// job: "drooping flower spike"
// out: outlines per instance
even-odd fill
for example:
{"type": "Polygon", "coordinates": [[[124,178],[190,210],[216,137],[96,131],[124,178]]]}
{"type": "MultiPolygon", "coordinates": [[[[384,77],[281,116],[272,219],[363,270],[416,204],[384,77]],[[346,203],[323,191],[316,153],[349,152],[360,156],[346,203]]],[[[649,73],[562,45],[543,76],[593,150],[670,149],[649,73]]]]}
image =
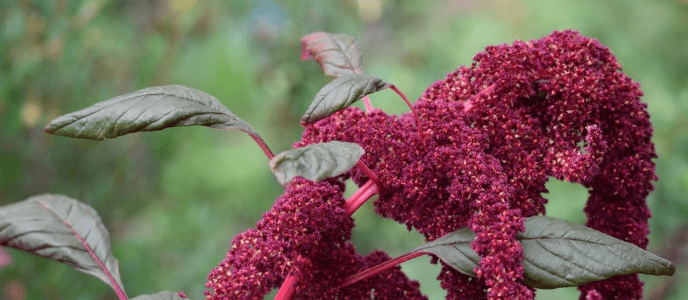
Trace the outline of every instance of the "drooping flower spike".
{"type": "MultiPolygon", "coordinates": [[[[545,213],[545,182],[551,177],[582,184],[590,190],[590,197],[584,209],[588,217],[587,226],[644,248],[647,244],[649,212],[645,200],[656,177],[652,160],[656,156],[651,139],[652,129],[639,86],[620,71],[621,67],[609,50],[594,39],[584,37],[574,31],[562,31],[534,41],[487,47],[485,51],[477,54],[471,67],[462,67],[431,86],[413,106],[419,118],[409,114],[391,116],[375,109],[365,112],[355,108],[347,108],[313,124],[306,125],[302,140],[294,144],[295,148],[323,142],[336,141],[356,143],[366,151],[361,160],[384,186],[374,204],[377,213],[419,231],[429,242],[466,226],[477,235],[471,247],[482,257],[476,269],[477,278],[472,278],[444,265],[438,278],[449,299],[534,299],[534,289],[523,284],[523,250],[517,239],[525,218],[545,213]]],[[[358,255],[349,241],[353,221],[344,209],[343,180],[350,178],[359,186],[370,185],[368,172],[355,168],[343,175],[318,183],[296,178],[256,227],[236,237],[226,259],[208,277],[208,299],[259,299],[291,274],[295,279],[296,299],[361,299],[375,290],[375,299],[423,299],[415,282],[408,280],[397,268],[339,290],[338,283],[348,276],[386,259],[385,253],[375,252],[367,256],[358,255]]],[[[642,284],[636,275],[626,275],[581,286],[582,299],[641,299],[642,284]]]]}

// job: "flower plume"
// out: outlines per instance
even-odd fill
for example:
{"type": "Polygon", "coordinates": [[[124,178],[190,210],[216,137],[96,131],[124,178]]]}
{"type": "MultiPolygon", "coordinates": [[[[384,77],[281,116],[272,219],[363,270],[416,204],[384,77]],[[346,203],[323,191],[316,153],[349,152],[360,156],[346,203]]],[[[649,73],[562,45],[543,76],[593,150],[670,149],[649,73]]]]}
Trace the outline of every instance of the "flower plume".
{"type": "MultiPolygon", "coordinates": [[[[545,184],[550,177],[581,184],[590,190],[590,196],[584,210],[588,217],[587,226],[644,248],[647,244],[649,210],[645,202],[656,178],[652,159],[657,157],[651,140],[652,129],[638,84],[621,72],[621,67],[610,51],[596,40],[568,30],[553,33],[539,40],[487,47],[475,56],[472,64],[458,69],[430,86],[414,105],[427,136],[419,136],[414,118],[409,114],[391,116],[379,110],[365,112],[355,108],[347,108],[306,127],[301,140],[294,144],[295,148],[334,140],[359,144],[366,151],[361,160],[386,186],[374,204],[377,213],[419,231],[430,241],[467,226],[477,235],[472,247],[482,258],[472,279],[444,265],[438,278],[448,293],[446,299],[534,299],[535,290],[523,285],[523,250],[517,239],[525,218],[545,213],[545,184]]],[[[259,299],[292,272],[298,275],[299,297],[358,299],[375,291],[374,299],[401,299],[423,299],[415,282],[409,280],[398,270],[392,270],[340,290],[336,288],[338,280],[388,256],[380,251],[362,257],[348,241],[354,221],[343,212],[342,181],[350,178],[361,187],[369,178],[355,168],[341,176],[317,184],[298,178],[255,227],[236,237],[226,259],[209,275],[208,298],[259,299]]],[[[581,285],[582,299],[641,299],[643,285],[635,274],[581,285]]]]}

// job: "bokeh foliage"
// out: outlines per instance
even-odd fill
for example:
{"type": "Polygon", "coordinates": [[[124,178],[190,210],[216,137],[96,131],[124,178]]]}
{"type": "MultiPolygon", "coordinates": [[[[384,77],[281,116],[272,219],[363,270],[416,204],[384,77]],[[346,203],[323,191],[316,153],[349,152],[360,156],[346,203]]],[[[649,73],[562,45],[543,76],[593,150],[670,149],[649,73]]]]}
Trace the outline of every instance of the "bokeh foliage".
{"type": "MultiPolygon", "coordinates": [[[[673,277],[647,278],[646,292],[675,300],[688,293],[688,287],[675,283],[688,279],[686,268],[688,205],[688,31],[688,3],[683,0],[523,1],[489,0],[385,1],[381,0],[225,1],[171,0],[124,1],[92,0],[0,0],[0,205],[48,192],[67,195],[89,204],[99,212],[112,235],[114,255],[120,260],[122,277],[130,296],[166,290],[184,291],[193,299],[201,299],[206,275],[223,258],[234,235],[252,226],[283,190],[270,172],[267,159],[249,137],[237,131],[218,131],[205,128],[181,128],[131,135],[99,142],[44,135],[42,128],[55,117],[115,96],[154,85],[185,84],[215,96],[240,117],[254,125],[276,153],[287,148],[300,137],[299,119],[318,90],[329,81],[314,61],[300,62],[300,36],[315,31],[343,32],[357,37],[363,47],[365,72],[395,84],[412,99],[420,96],[427,86],[462,65],[470,64],[472,57],[487,45],[539,38],[555,30],[570,28],[599,40],[613,51],[629,76],[641,83],[655,129],[659,181],[649,200],[653,213],[649,250],[676,262],[678,272],[673,277]]],[[[103,283],[57,263],[5,248],[12,261],[9,266],[0,267],[0,299],[113,299],[115,294],[103,283]]],[[[422,240],[417,233],[407,233],[405,227],[375,216],[369,204],[353,215],[357,224],[353,240],[363,254],[379,247],[394,256],[415,248],[422,240]]],[[[550,180],[548,214],[582,223],[587,191],[578,185],[550,180]]],[[[405,271],[419,280],[430,299],[441,299],[443,294],[434,280],[439,269],[423,257],[402,265],[405,271]]],[[[408,109],[390,90],[371,95],[373,105],[392,113],[404,113],[408,109]]],[[[577,299],[576,289],[538,291],[539,298],[577,299]]]]}

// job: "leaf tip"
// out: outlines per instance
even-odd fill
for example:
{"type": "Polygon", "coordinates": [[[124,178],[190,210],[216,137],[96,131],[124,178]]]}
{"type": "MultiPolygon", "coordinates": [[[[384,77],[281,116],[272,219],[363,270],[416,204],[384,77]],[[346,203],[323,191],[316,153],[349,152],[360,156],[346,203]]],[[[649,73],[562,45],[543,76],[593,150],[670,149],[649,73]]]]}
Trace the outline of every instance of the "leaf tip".
{"type": "Polygon", "coordinates": [[[307,46],[303,41],[302,43],[302,47],[300,59],[303,61],[313,58],[312,54],[307,50],[307,46]]]}
{"type": "Polygon", "coordinates": [[[306,127],[308,125],[312,124],[312,122],[310,122],[309,117],[305,115],[301,118],[300,123],[300,124],[302,127],[306,127]]]}
{"type": "Polygon", "coordinates": [[[308,60],[314,57],[309,48],[309,43],[313,40],[318,38],[315,36],[319,36],[323,34],[320,32],[314,32],[304,35],[301,39],[301,55],[300,59],[303,61],[308,60]]]}
{"type": "Polygon", "coordinates": [[[674,264],[670,261],[669,260],[668,266],[665,268],[666,272],[662,275],[673,276],[676,270],[676,268],[674,264]]]}
{"type": "Polygon", "coordinates": [[[275,171],[277,168],[278,161],[277,163],[274,156],[273,159],[270,160],[269,164],[272,172],[276,172],[275,171]]]}

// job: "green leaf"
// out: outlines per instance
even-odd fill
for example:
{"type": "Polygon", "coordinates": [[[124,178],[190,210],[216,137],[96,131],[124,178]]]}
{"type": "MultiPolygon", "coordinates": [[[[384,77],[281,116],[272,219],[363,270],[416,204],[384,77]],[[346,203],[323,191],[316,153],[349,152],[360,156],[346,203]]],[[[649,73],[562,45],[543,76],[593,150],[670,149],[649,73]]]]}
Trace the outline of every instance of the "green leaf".
{"type": "Polygon", "coordinates": [[[413,252],[421,252],[435,255],[446,264],[456,270],[462,273],[474,277],[478,275],[473,271],[480,261],[480,257],[470,246],[475,238],[475,234],[467,228],[462,229],[449,233],[433,241],[427,243],[416,248],[413,252]]]}
{"type": "Polygon", "coordinates": [[[313,101],[301,119],[302,124],[310,124],[325,118],[339,110],[349,106],[358,100],[369,94],[383,90],[391,86],[391,84],[376,77],[365,75],[345,75],[335,79],[322,88],[316,95],[313,101]]]}
{"type": "Polygon", "coordinates": [[[362,56],[362,52],[357,42],[354,37],[344,34],[335,34],[324,32],[313,32],[301,38],[302,49],[301,59],[305,60],[313,57],[320,66],[325,74],[337,77],[344,75],[355,74],[364,74],[363,70],[361,66],[362,56]]]}
{"type": "Polygon", "coordinates": [[[65,196],[44,194],[32,197],[23,201],[0,207],[0,245],[22,250],[42,257],[66,263],[81,272],[95,276],[111,286],[116,292],[120,290],[124,295],[124,290],[119,271],[119,264],[116,258],[111,254],[109,234],[95,210],[89,206],[76,200],[65,196]]]}
{"type": "MultiPolygon", "coordinates": [[[[652,275],[673,275],[675,268],[671,262],[642,249],[637,246],[584,226],[563,220],[545,216],[537,216],[525,219],[526,230],[518,238],[523,247],[525,284],[534,288],[547,289],[576,286],[589,282],[607,279],[614,276],[638,273],[652,275]]],[[[469,247],[475,236],[469,229],[465,228],[446,235],[436,240],[419,247],[415,250],[435,255],[448,265],[465,274],[476,276],[473,269],[481,258],[469,247]]]]}
{"type": "Polygon", "coordinates": [[[160,130],[170,127],[200,125],[221,129],[238,129],[260,139],[258,133],[247,123],[235,115],[212,96],[196,89],[178,85],[167,85],[148,88],[100,102],[89,107],[57,118],[45,127],[44,131],[48,133],[65,136],[97,140],[116,137],[140,131],[153,131],[160,130]]]}
{"type": "Polygon", "coordinates": [[[183,298],[179,296],[179,293],[172,292],[168,291],[163,291],[156,294],[148,295],[141,295],[131,299],[132,300],[187,300],[190,298],[183,298]]]}
{"type": "Polygon", "coordinates": [[[563,220],[544,216],[528,218],[525,222],[526,230],[519,237],[523,246],[525,257],[523,264],[532,287],[539,288],[554,288],[568,286],[578,286],[588,282],[603,280],[615,276],[639,273],[650,275],[673,275],[675,268],[671,262],[646,251],[635,245],[618,239],[588,227],[563,220]]]}
{"type": "Polygon", "coordinates": [[[280,183],[285,187],[297,175],[316,182],[324,179],[340,175],[350,170],[358,161],[365,151],[357,144],[337,141],[332,141],[327,143],[321,143],[307,146],[282,152],[275,156],[270,162],[272,169],[280,183]]]}

